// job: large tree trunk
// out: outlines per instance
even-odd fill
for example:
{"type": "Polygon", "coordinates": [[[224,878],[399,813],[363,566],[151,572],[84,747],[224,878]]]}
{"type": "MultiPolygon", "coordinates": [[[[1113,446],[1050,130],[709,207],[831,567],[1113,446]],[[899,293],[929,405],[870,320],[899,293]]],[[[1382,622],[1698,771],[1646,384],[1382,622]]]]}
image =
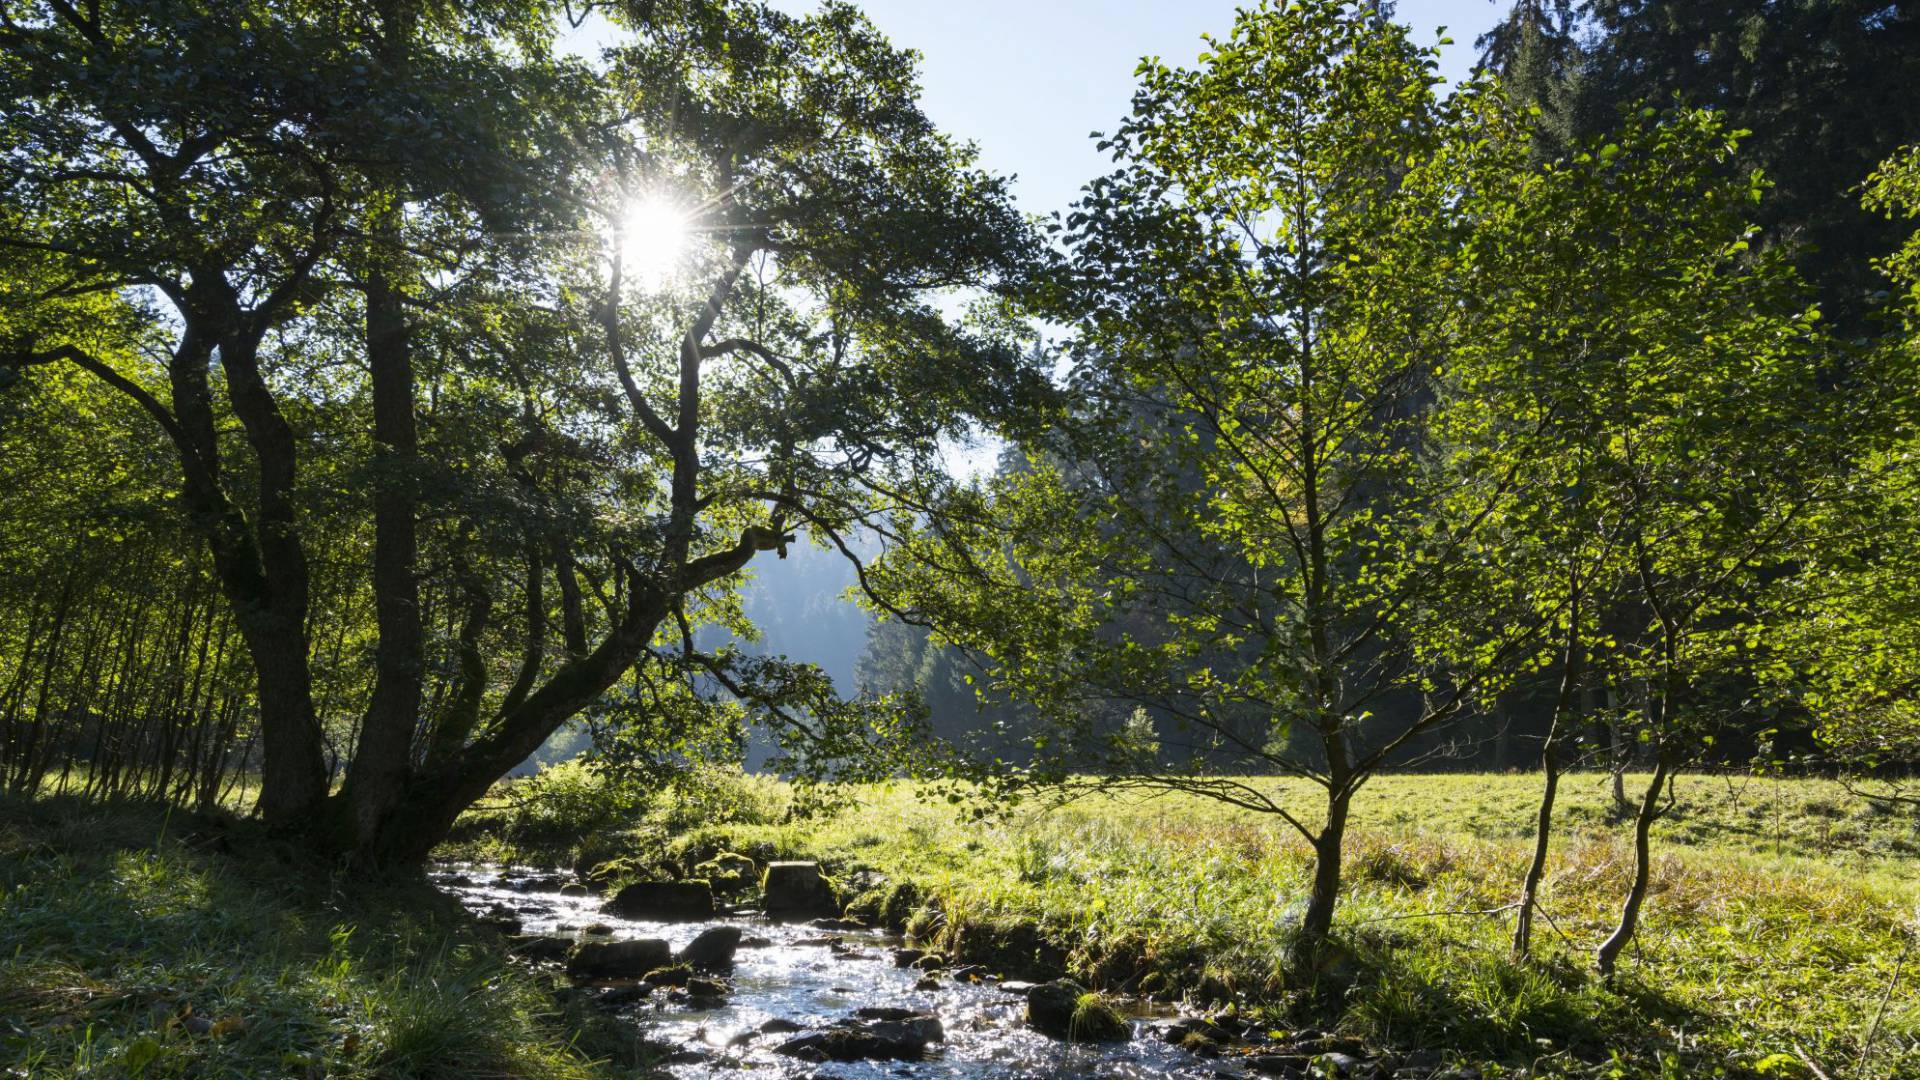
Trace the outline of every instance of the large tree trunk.
{"type": "Polygon", "coordinates": [[[359,834],[356,858],[368,863],[402,864],[422,861],[448,834],[458,816],[510,770],[534,752],[551,734],[619,681],[669,612],[666,600],[656,595],[651,603],[635,603],[620,626],[588,655],[565,666],[514,711],[495,719],[488,734],[414,777],[400,801],[359,834]]]}
{"type": "Polygon", "coordinates": [[[264,820],[275,826],[298,826],[307,823],[326,795],[326,774],[318,724],[314,715],[306,633],[303,622],[275,610],[237,610],[236,620],[255,667],[262,751],[260,812],[264,820]]]}
{"type": "Polygon", "coordinates": [[[353,835],[379,828],[380,820],[402,799],[411,774],[413,740],[421,719],[424,651],[418,577],[416,466],[418,450],[412,353],[403,297],[381,261],[388,256],[385,246],[398,244],[398,222],[388,213],[376,227],[384,249],[376,252],[366,289],[366,349],[372,381],[376,478],[372,499],[375,530],[372,576],[377,631],[375,683],[341,797],[345,805],[335,812],[348,814],[353,835]]]}
{"type": "Polygon", "coordinates": [[[263,758],[259,811],[272,826],[297,827],[306,825],[326,797],[327,774],[312,694],[307,623],[310,579],[296,505],[297,441],[259,369],[258,346],[266,327],[240,313],[239,296],[218,270],[197,271],[187,294],[187,327],[169,370],[183,470],[183,490],[195,524],[207,538],[221,586],[255,665],[263,758]],[[214,344],[218,343],[229,399],[256,457],[258,509],[254,522],[228,499],[220,478],[220,458],[208,378],[214,344]]]}

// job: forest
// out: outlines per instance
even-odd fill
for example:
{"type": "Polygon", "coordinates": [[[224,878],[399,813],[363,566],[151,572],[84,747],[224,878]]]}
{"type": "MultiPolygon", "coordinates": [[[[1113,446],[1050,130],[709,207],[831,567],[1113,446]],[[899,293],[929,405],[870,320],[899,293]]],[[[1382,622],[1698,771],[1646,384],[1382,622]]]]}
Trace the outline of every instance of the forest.
{"type": "Polygon", "coordinates": [[[15,1076],[1336,1077],[1920,1077],[1920,6],[1848,0],[1496,0],[1457,79],[1420,3],[1261,0],[1139,61],[1072,204],[1035,210],[977,146],[929,116],[918,54],[842,0],[0,0],[0,967],[0,1059],[15,1076]]]}

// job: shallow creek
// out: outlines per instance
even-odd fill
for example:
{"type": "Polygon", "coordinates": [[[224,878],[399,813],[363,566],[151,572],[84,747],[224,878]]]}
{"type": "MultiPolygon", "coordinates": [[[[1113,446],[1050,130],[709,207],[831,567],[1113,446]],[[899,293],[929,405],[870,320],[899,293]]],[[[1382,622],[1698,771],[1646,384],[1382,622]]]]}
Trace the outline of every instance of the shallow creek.
{"type": "Polygon", "coordinates": [[[722,1007],[708,1008],[667,1001],[663,993],[620,1010],[653,1039],[697,1052],[699,1059],[670,1067],[683,1080],[719,1080],[736,1077],[877,1080],[881,1078],[996,1078],[1196,1078],[1216,1076],[1215,1067],[1163,1042],[1137,1018],[1131,1043],[1099,1046],[1063,1044],[1024,1027],[1024,1000],[989,983],[966,983],[940,978],[937,990],[915,990],[922,972],[895,966],[888,950],[900,941],[872,931],[825,931],[802,924],[778,924],[754,917],[670,923],[621,919],[600,911],[603,897],[530,890],[528,877],[493,866],[445,865],[433,870],[435,883],[470,909],[484,914],[499,905],[515,912],[526,933],[571,935],[593,922],[612,927],[614,939],[661,938],[678,950],[704,929],[725,923],[740,926],[746,935],[769,943],[740,949],[729,981],[735,990],[722,1007]],[[774,1054],[773,1048],[792,1036],[755,1034],[762,1024],[777,1017],[813,1031],[870,1006],[898,1006],[935,1013],[945,1027],[945,1042],[933,1044],[924,1060],[813,1064],[774,1054]],[[844,946],[836,951],[825,942],[838,937],[844,946]]]}

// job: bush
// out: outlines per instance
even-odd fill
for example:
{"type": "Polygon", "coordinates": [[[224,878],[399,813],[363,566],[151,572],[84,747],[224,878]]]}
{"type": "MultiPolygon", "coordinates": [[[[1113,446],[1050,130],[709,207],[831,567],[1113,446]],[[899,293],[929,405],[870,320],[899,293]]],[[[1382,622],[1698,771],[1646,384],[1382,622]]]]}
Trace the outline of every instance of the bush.
{"type": "Polygon", "coordinates": [[[582,758],[542,768],[536,775],[507,785],[499,792],[506,804],[493,823],[499,838],[518,848],[563,848],[623,827],[632,822],[646,806],[647,796],[634,783],[602,770],[582,758]]]}

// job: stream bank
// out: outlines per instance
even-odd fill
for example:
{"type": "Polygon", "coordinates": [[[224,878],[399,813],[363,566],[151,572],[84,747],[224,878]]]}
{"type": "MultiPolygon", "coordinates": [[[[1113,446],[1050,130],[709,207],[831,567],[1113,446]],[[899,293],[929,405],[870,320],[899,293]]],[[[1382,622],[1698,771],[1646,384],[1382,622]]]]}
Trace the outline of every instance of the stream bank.
{"type": "Polygon", "coordinates": [[[478,915],[514,935],[516,951],[536,962],[573,965],[576,976],[567,990],[634,1025],[650,1040],[673,1048],[666,1067],[683,1080],[786,1077],[849,1080],[985,1080],[991,1078],[1246,1080],[1256,1077],[1423,1078],[1448,1074],[1429,1063],[1370,1058],[1356,1041],[1305,1030],[1280,1038],[1135,999],[1115,1001],[1123,1015],[1107,1041],[1070,1041],[1043,1034],[1029,1023],[1029,997],[1036,985],[908,949],[902,937],[843,918],[779,922],[738,907],[706,917],[626,918],[610,900],[558,875],[485,865],[447,864],[434,869],[433,882],[478,915]],[[624,951],[642,958],[620,974],[581,959],[624,951]],[[712,962],[712,943],[735,940],[730,964],[712,962]]]}

